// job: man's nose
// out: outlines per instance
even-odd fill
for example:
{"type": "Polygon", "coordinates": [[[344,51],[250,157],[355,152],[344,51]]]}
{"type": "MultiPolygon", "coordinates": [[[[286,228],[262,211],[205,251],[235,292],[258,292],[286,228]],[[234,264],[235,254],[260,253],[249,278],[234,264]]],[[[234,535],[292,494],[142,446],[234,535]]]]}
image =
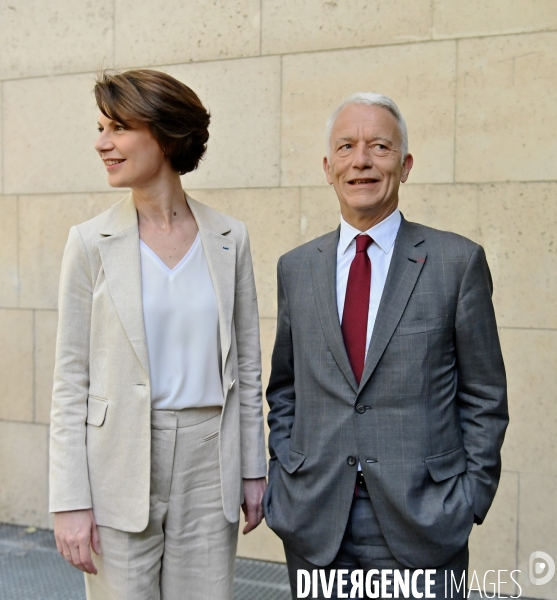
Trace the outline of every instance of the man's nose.
{"type": "Polygon", "coordinates": [[[353,166],[357,168],[363,169],[372,167],[373,163],[371,153],[369,149],[366,144],[358,144],[355,149],[353,156],[353,166]]]}

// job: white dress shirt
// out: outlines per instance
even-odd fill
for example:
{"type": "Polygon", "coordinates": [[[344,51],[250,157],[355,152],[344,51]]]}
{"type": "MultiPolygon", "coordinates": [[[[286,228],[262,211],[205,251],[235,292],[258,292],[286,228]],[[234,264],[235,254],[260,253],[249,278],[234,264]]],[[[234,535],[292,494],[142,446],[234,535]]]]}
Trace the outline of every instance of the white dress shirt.
{"type": "Polygon", "coordinates": [[[150,368],[152,409],[178,410],[186,408],[210,406],[222,406],[224,401],[220,375],[219,315],[217,299],[199,233],[194,243],[180,262],[172,270],[140,239],[143,309],[150,368]]]}
{"type": "Polygon", "coordinates": [[[365,232],[362,232],[348,224],[341,216],[340,235],[337,251],[337,271],[336,284],[338,315],[341,324],[343,314],[349,270],[356,253],[356,246],[355,237],[363,233],[369,235],[373,240],[367,251],[371,264],[371,284],[366,341],[366,357],[373,330],[379,305],[384,288],[392,256],[395,241],[401,222],[401,214],[397,208],[391,215],[365,232]]]}

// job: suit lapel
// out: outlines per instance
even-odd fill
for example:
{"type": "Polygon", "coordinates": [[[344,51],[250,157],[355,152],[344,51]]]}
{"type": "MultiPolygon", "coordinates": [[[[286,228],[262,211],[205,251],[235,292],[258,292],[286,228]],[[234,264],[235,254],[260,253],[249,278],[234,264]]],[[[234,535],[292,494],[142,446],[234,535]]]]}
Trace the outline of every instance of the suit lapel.
{"type": "Polygon", "coordinates": [[[216,295],[219,309],[219,325],[223,374],[231,343],[231,333],[234,304],[236,268],[236,244],[233,238],[226,235],[231,230],[227,223],[217,212],[187,196],[187,201],[197,224],[216,295]]]}
{"type": "Polygon", "coordinates": [[[380,303],[359,389],[361,391],[373,373],[402,316],[425,262],[427,255],[425,249],[419,246],[424,240],[420,227],[406,221],[403,217],[396,239],[389,271],[380,303]]]}
{"type": "Polygon", "coordinates": [[[149,377],[149,362],[144,322],[142,300],[141,270],[137,213],[130,193],[125,199],[114,206],[107,217],[105,225],[101,230],[102,239],[98,243],[99,251],[107,284],[117,312],[127,336],[145,371],[149,377]]]}
{"type": "Polygon", "coordinates": [[[323,332],[332,354],[340,369],[356,393],[358,389],[355,377],[346,352],[338,315],[338,311],[336,295],[336,270],[338,241],[340,228],[326,236],[320,244],[312,260],[312,279],[314,295],[323,332]]]}

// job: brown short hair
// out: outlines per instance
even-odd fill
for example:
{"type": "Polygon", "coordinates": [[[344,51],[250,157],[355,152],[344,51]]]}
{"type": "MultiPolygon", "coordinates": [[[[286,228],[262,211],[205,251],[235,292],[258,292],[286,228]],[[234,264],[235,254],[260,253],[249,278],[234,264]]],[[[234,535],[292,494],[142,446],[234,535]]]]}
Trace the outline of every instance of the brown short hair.
{"type": "Polygon", "coordinates": [[[145,69],[123,72],[105,71],[97,77],[94,91],[97,104],[101,112],[108,118],[127,126],[134,121],[146,124],[170,161],[172,168],[181,174],[193,171],[198,165],[206,150],[206,146],[209,136],[208,128],[210,121],[210,114],[204,107],[198,97],[189,87],[172,77],[159,71],[145,69]]]}

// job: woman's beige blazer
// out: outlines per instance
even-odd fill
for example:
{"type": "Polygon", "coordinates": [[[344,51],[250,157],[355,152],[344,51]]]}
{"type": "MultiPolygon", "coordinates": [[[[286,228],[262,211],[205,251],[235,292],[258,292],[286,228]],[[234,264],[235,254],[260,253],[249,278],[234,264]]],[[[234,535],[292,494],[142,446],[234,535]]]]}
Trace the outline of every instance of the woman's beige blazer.
{"type": "MultiPolygon", "coordinates": [[[[130,194],[103,214],[71,229],[63,258],[59,296],[59,318],[51,422],[50,471],[50,512],[93,508],[97,523],[124,531],[139,532],[146,528],[149,515],[151,412],[149,364],[143,316],[138,222],[135,206],[130,194]]],[[[244,224],[187,197],[187,201],[197,223],[218,300],[224,404],[220,427],[220,466],[224,513],[230,522],[238,521],[242,499],[242,478],[258,478],[266,475],[261,392],[258,313],[248,235],[244,224]]]]}

